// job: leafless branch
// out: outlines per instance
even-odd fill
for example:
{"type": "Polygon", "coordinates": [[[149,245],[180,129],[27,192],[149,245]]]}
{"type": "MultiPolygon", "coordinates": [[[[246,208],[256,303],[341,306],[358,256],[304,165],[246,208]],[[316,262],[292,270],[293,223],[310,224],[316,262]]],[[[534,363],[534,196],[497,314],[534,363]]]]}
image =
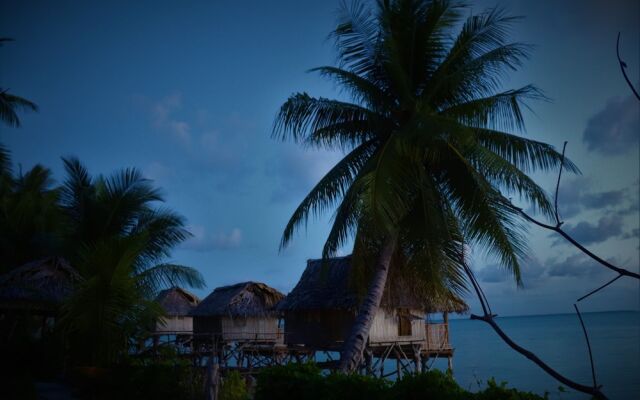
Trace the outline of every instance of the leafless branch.
{"type": "Polygon", "coordinates": [[[589,339],[585,325],[580,312],[576,303],[574,303],[574,307],[578,316],[586,341],[589,356],[592,375],[593,387],[596,388],[598,387],[596,379],[594,362],[593,359],[592,352],[589,339]]]}
{"type": "Polygon", "coordinates": [[[624,275],[620,274],[619,275],[609,281],[603,285],[594,290],[590,292],[586,295],[579,298],[576,302],[579,302],[606,287],[614,282],[623,276],[624,275]]]}
{"type": "Polygon", "coordinates": [[[562,229],[563,221],[560,220],[558,209],[558,195],[562,171],[564,163],[565,153],[567,143],[565,140],[563,147],[562,155],[555,192],[555,196],[554,200],[555,208],[554,212],[556,221],[555,225],[546,224],[535,219],[529,215],[520,207],[514,206],[517,211],[527,220],[543,228],[556,232],[580,250],[591,258],[605,267],[617,272],[619,275],[632,277],[640,280],[640,274],[616,266],[598,256],[589,250],[577,241],[562,229]]]}
{"type": "Polygon", "coordinates": [[[483,291],[470,268],[465,263],[464,267],[466,274],[473,286],[482,308],[484,315],[481,316],[473,314],[469,317],[473,320],[478,320],[483,321],[490,325],[494,330],[507,345],[517,352],[523,355],[541,368],[548,374],[563,384],[577,391],[588,394],[597,399],[608,399],[605,395],[595,383],[595,371],[592,364],[592,369],[594,380],[594,386],[592,387],[578,383],[566,377],[555,370],[543,361],[536,355],[532,352],[520,346],[511,339],[500,327],[495,320],[496,315],[488,312],[489,308],[483,291]]]}
{"type": "Polygon", "coordinates": [[[640,96],[632,84],[628,77],[626,72],[627,64],[621,59],[620,54],[619,48],[620,44],[620,39],[621,35],[619,31],[617,38],[616,50],[617,56],[618,61],[623,75],[629,87],[630,87],[634,94],[636,98],[640,101],[640,96]]]}

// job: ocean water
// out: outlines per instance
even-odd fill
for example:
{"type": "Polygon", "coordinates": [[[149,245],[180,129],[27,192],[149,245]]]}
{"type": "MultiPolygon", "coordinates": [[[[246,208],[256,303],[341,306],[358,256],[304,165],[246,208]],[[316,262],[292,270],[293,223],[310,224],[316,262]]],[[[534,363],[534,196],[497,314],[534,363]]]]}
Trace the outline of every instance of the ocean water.
{"type": "MultiPolygon", "coordinates": [[[[450,339],[455,350],[453,361],[454,376],[458,383],[469,390],[477,391],[480,381],[482,387],[486,386],[486,380],[494,376],[498,382],[505,381],[511,386],[541,394],[548,392],[551,399],[588,399],[588,396],[567,388],[565,392],[558,390],[560,384],[523,356],[508,347],[487,323],[466,319],[450,320],[450,339]]],[[[640,399],[640,312],[603,312],[599,313],[583,313],[583,318],[589,334],[596,370],[597,381],[610,399],[640,399]]],[[[573,314],[513,317],[500,317],[496,319],[500,326],[516,343],[533,352],[550,366],[574,381],[588,385],[592,382],[588,353],[584,336],[577,315],[573,314]]],[[[446,370],[446,360],[437,360],[433,367],[446,370]]]]}

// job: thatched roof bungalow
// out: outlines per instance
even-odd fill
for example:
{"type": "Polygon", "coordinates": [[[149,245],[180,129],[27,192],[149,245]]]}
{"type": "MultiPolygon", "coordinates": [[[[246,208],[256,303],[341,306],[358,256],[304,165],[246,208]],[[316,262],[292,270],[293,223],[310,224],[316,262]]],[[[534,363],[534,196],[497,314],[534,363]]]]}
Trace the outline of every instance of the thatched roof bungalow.
{"type": "Polygon", "coordinates": [[[160,306],[165,310],[166,316],[157,321],[155,331],[156,334],[180,333],[191,333],[193,330],[193,320],[190,314],[195,308],[199,304],[200,300],[197,296],[179,287],[174,287],[160,292],[156,299],[160,306]]]}
{"type": "MultiPolygon", "coordinates": [[[[278,306],[278,310],[283,312],[285,324],[285,344],[310,346],[318,349],[335,350],[340,349],[353,324],[359,304],[359,299],[350,282],[351,256],[329,259],[328,261],[308,260],[306,269],[297,285],[278,306]]],[[[425,323],[425,318],[428,313],[441,312],[445,314],[451,312],[463,313],[468,309],[464,301],[453,295],[443,299],[418,298],[398,285],[387,288],[370,332],[369,345],[393,343],[421,343],[428,342],[429,329],[425,323]]]]}
{"type": "Polygon", "coordinates": [[[277,342],[281,336],[278,330],[278,314],[275,308],[278,303],[284,298],[283,294],[263,283],[253,282],[245,282],[217,288],[198,305],[191,313],[193,319],[194,335],[214,335],[225,341],[246,341],[277,342]]]}
{"type": "Polygon", "coordinates": [[[20,310],[43,314],[53,314],[67,297],[72,293],[75,286],[83,280],[80,274],[65,260],[59,257],[47,257],[18,267],[0,277],[0,310],[20,310]]]}

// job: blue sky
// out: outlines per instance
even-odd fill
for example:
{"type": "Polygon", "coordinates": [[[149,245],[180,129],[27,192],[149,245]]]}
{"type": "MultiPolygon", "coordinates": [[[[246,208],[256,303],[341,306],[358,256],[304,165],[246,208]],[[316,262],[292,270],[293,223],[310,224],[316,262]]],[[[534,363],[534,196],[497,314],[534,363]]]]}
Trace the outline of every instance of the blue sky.
{"type": "MultiPolygon", "coordinates": [[[[194,237],[174,253],[174,261],[195,267],[204,274],[209,288],[198,293],[204,295],[217,286],[245,280],[263,281],[285,292],[293,288],[308,259],[318,257],[328,228],[330,214],[311,223],[284,252],[277,252],[280,235],[288,217],[302,197],[341,155],[322,151],[308,151],[270,139],[272,123],[279,106],[294,92],[305,91],[315,96],[344,97],[333,84],[305,71],[313,67],[333,64],[336,58],[327,35],[335,26],[339,1],[91,2],[1,1],[0,6],[0,34],[17,40],[1,49],[0,84],[38,103],[41,112],[23,115],[20,130],[0,126],[0,140],[12,150],[14,161],[26,169],[38,162],[52,168],[59,181],[63,178],[60,156],[76,155],[96,174],[134,165],[165,190],[167,205],[186,216],[194,237]]],[[[569,140],[568,154],[583,170],[583,175],[563,178],[560,202],[566,229],[599,254],[637,272],[638,268],[639,118],[640,111],[620,73],[615,54],[616,32],[623,32],[622,50],[634,82],[639,82],[639,3],[620,1],[545,1],[473,2],[474,13],[500,3],[513,14],[527,17],[513,28],[513,39],[536,45],[531,60],[506,82],[505,89],[532,83],[542,88],[553,101],[532,104],[533,112],[526,114],[528,136],[561,147],[564,140],[569,140]]],[[[533,227],[529,231],[531,254],[523,263],[525,289],[520,289],[479,249],[474,249],[474,267],[495,309],[501,315],[571,312],[574,300],[615,275],[598,267],[554,235],[533,227]]],[[[622,279],[583,306],[586,310],[640,309],[640,289],[637,282],[622,279]]],[[[555,175],[534,176],[545,189],[553,190],[555,175]]]]}

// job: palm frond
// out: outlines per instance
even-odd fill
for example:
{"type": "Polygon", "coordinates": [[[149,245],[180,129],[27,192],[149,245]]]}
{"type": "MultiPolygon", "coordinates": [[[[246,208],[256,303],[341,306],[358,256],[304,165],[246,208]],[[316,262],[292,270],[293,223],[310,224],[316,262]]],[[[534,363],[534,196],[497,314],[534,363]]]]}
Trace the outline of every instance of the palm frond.
{"type": "Polygon", "coordinates": [[[469,127],[497,130],[510,131],[524,131],[525,127],[521,106],[526,105],[525,101],[529,99],[544,99],[544,95],[534,86],[528,85],[519,89],[502,92],[488,97],[471,100],[466,102],[457,104],[440,112],[440,114],[458,121],[462,124],[469,127]]]}
{"type": "Polygon", "coordinates": [[[376,122],[383,119],[367,109],[355,104],[321,98],[314,98],[304,93],[299,93],[290,97],[282,106],[275,120],[272,136],[281,140],[291,139],[297,143],[316,145],[323,145],[331,149],[336,147],[345,148],[356,146],[372,137],[371,133],[376,122]],[[363,123],[363,129],[331,129],[345,123],[354,124],[363,123]],[[327,141],[327,135],[323,134],[323,130],[335,134],[327,141]]]}
{"type": "MultiPolygon", "coordinates": [[[[562,155],[551,145],[541,142],[506,133],[488,129],[476,129],[477,138],[480,144],[508,161],[524,172],[545,171],[549,171],[557,169],[562,161],[562,155]]],[[[580,170],[571,160],[565,157],[563,165],[566,170],[572,173],[580,174],[580,170]]]]}
{"type": "Polygon", "coordinates": [[[5,89],[0,88],[0,119],[10,126],[16,127],[20,127],[20,120],[16,111],[22,110],[38,112],[38,106],[32,102],[19,96],[11,94],[5,89]]]}
{"type": "Polygon", "coordinates": [[[353,1],[350,5],[342,3],[339,11],[339,23],[335,30],[331,33],[330,38],[334,39],[336,49],[338,53],[338,60],[340,67],[351,71],[357,75],[366,77],[371,81],[379,84],[381,77],[379,59],[380,36],[378,26],[378,20],[371,10],[363,3],[359,1],[353,1]]]}
{"type": "Polygon", "coordinates": [[[163,263],[151,267],[137,274],[136,279],[137,285],[146,293],[152,293],[156,294],[159,290],[176,286],[185,287],[201,288],[205,287],[204,279],[200,272],[193,268],[181,265],[168,263],[163,263]]]}
{"type": "Polygon", "coordinates": [[[287,245],[291,240],[296,230],[301,226],[307,224],[310,214],[318,215],[333,207],[339,199],[343,197],[356,176],[362,169],[372,152],[375,144],[373,141],[368,141],[357,147],[348,154],[340,161],[328,172],[309,193],[296,209],[292,215],[284,230],[280,246],[281,249],[287,245]]]}

